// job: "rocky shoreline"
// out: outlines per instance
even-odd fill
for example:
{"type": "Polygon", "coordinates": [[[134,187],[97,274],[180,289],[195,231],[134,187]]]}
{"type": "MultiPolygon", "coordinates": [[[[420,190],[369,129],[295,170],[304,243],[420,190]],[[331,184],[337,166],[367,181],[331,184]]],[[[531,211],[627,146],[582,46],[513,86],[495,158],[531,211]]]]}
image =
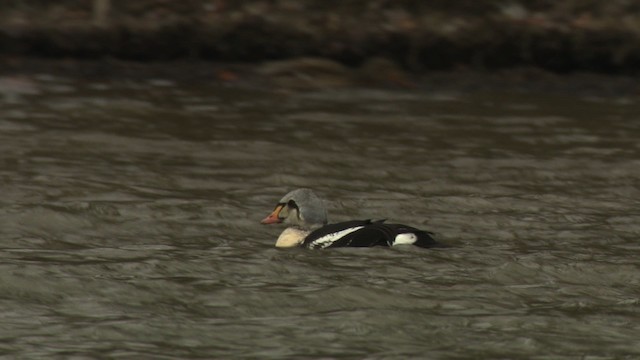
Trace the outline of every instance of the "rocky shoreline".
{"type": "Polygon", "coordinates": [[[611,74],[637,74],[640,63],[640,1],[600,2],[569,1],[561,2],[536,0],[527,2],[490,0],[452,3],[448,1],[382,0],[340,2],[324,2],[309,0],[255,0],[243,1],[215,0],[138,0],[48,1],[28,0],[24,1],[3,1],[0,5],[0,58],[31,57],[62,59],[112,59],[143,62],[184,60],[252,63],[304,57],[327,59],[348,67],[361,67],[373,58],[383,58],[412,73],[460,69],[487,70],[532,67],[558,73],[584,71],[611,74]]]}

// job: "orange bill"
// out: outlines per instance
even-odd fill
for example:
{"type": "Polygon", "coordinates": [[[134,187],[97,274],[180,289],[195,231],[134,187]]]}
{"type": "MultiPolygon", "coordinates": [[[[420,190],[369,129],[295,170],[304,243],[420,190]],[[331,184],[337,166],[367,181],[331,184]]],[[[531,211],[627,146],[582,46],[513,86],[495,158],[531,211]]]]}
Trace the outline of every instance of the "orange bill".
{"type": "Polygon", "coordinates": [[[260,222],[263,224],[267,224],[280,223],[284,220],[280,218],[279,219],[279,214],[282,209],[284,205],[278,205],[270,215],[265,218],[260,222]]]}

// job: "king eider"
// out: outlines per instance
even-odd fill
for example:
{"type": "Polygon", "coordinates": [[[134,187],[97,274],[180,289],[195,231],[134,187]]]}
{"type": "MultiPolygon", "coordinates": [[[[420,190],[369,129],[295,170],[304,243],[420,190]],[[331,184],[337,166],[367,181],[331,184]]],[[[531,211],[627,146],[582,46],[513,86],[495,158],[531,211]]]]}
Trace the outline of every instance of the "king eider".
{"type": "Polygon", "coordinates": [[[262,224],[284,223],[291,226],[282,232],[276,243],[275,247],[294,247],[299,246],[312,249],[319,249],[337,247],[361,247],[384,246],[413,245],[426,248],[439,246],[429,232],[417,229],[406,225],[385,223],[381,220],[374,221],[368,220],[355,220],[331,224],[327,224],[327,213],[322,201],[312,190],[303,188],[291,191],[280,200],[271,214],[261,221],[262,224]]]}

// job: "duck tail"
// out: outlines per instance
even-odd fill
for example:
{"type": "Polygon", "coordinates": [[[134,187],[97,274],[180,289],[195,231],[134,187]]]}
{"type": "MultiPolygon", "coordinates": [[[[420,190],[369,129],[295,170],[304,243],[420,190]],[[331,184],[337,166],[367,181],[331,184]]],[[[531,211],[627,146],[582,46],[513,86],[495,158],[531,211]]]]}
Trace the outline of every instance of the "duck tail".
{"type": "Polygon", "coordinates": [[[442,247],[446,247],[439,243],[432,237],[433,234],[429,232],[425,231],[417,231],[413,233],[417,236],[417,240],[412,244],[419,247],[427,248],[442,247]]]}

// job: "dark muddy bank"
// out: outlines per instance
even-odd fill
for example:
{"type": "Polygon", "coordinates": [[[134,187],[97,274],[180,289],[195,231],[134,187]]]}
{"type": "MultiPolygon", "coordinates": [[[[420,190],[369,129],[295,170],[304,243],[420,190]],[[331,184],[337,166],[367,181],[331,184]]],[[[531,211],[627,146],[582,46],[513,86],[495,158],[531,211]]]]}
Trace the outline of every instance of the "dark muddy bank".
{"type": "Polygon", "coordinates": [[[309,56],[330,59],[349,66],[360,66],[369,59],[379,57],[390,59],[404,69],[415,72],[466,68],[481,69],[497,69],[526,66],[537,67],[556,72],[591,71],[610,73],[637,73],[640,61],[640,1],[504,1],[492,0],[479,2],[419,1],[365,1],[333,2],[277,0],[265,1],[186,0],[182,1],[148,0],[131,1],[107,0],[14,1],[0,3],[0,54],[6,56],[27,56],[88,59],[109,58],[140,61],[188,59],[210,60],[220,62],[253,62],[309,56]]]}
{"type": "Polygon", "coordinates": [[[603,74],[576,72],[569,74],[560,74],[529,67],[487,71],[464,69],[453,71],[442,71],[416,72],[406,71],[391,63],[375,58],[360,66],[347,66],[324,59],[300,58],[281,61],[270,61],[257,64],[222,63],[197,60],[150,62],[125,61],[113,59],[91,60],[68,59],[62,60],[38,59],[31,57],[0,58],[0,79],[10,79],[0,83],[0,91],[4,88],[14,86],[17,79],[19,84],[41,74],[52,74],[72,79],[91,81],[121,82],[130,80],[143,81],[150,79],[164,79],[179,85],[219,85],[229,87],[274,90],[285,92],[352,87],[359,87],[453,93],[508,93],[549,94],[606,98],[637,98],[640,94],[640,83],[637,76],[615,76],[603,74]]]}

